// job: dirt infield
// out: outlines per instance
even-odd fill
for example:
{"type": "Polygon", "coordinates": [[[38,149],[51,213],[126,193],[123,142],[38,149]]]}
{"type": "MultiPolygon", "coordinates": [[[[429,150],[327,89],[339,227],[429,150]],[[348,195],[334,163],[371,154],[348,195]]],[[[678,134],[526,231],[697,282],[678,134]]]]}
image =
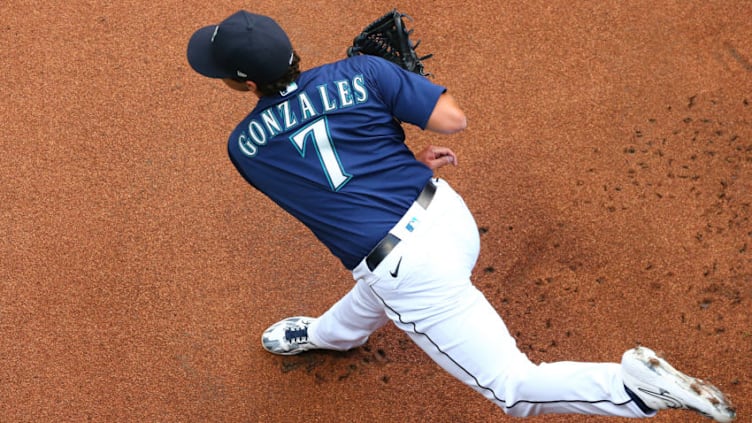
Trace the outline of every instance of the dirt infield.
{"type": "MultiPolygon", "coordinates": [[[[93,1],[73,0],[45,6],[22,0],[0,2],[0,79],[2,128],[0,167],[0,422],[493,422],[514,420],[488,401],[446,375],[391,325],[376,333],[366,346],[346,353],[317,352],[295,357],[277,357],[264,352],[259,341],[263,328],[286,315],[319,315],[349,289],[353,279],[308,231],[243,182],[227,158],[225,140],[232,127],[253,105],[253,100],[192,72],[184,57],[186,41],[195,28],[217,21],[242,7],[275,17],[286,29],[308,68],[339,58],[360,28],[393,7],[412,15],[420,52],[436,55],[425,64],[435,81],[447,86],[468,115],[469,129],[444,138],[408,128],[409,144],[417,149],[429,143],[451,146],[459,155],[459,167],[438,172],[463,194],[481,229],[482,250],[473,279],[502,315],[524,351],[535,361],[618,361],[624,350],[640,343],[660,351],[678,367],[711,380],[731,396],[743,421],[752,421],[752,14],[750,1],[606,1],[454,2],[313,0],[306,2],[93,1]]],[[[621,420],[576,416],[549,416],[528,419],[532,422],[593,422],[621,420]]],[[[665,411],[654,422],[702,422],[705,418],[665,411]]]]}

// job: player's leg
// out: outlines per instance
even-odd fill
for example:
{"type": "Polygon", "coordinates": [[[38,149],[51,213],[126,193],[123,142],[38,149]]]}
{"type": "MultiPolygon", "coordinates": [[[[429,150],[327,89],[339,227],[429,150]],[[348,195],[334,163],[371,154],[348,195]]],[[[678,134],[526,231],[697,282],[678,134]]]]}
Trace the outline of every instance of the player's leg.
{"type": "Polygon", "coordinates": [[[503,408],[506,413],[519,417],[541,414],[564,413],[596,414],[635,417],[647,416],[631,400],[624,388],[619,365],[614,363],[586,363],[566,362],[534,364],[518,349],[502,320],[480,292],[472,288],[462,293],[463,302],[454,302],[453,307],[435,316],[427,315],[419,316],[415,313],[405,312],[398,318],[400,327],[435,361],[451,374],[503,408]]]}
{"type": "Polygon", "coordinates": [[[383,303],[389,317],[441,366],[453,375],[502,407],[511,415],[524,416],[545,413],[570,413],[603,414],[636,417],[646,416],[631,401],[623,386],[619,364],[562,363],[535,365],[519,350],[501,318],[482,294],[469,281],[475,263],[479,244],[477,226],[462,200],[448,187],[441,185],[419,230],[400,244],[387,260],[394,262],[401,258],[400,280],[391,279],[385,270],[376,270],[371,287],[383,303]]]}
{"type": "Polygon", "coordinates": [[[327,349],[344,351],[364,344],[372,332],[384,325],[389,320],[384,311],[383,306],[376,298],[366,283],[359,280],[347,294],[322,315],[318,318],[303,316],[288,317],[273,324],[262,334],[262,346],[271,353],[283,355],[294,355],[313,349],[327,349]]]}
{"type": "MultiPolygon", "coordinates": [[[[681,408],[695,411],[721,422],[732,422],[736,415],[734,407],[721,391],[710,383],[680,372],[647,348],[639,347],[625,352],[620,363],[561,362],[533,364],[517,349],[498,315],[479,291],[474,294],[466,293],[467,305],[454,304],[453,309],[438,317],[438,323],[432,324],[436,317],[429,316],[410,322],[410,311],[399,317],[401,326],[421,348],[450,373],[501,406],[508,414],[521,417],[540,414],[563,413],[597,414],[630,417],[646,417],[654,415],[657,410],[681,408]],[[454,324],[455,320],[465,322],[459,327],[454,324]],[[632,389],[631,396],[624,386],[632,389]],[[460,317],[452,317],[455,310],[460,317]],[[471,322],[485,322],[483,325],[471,322]]],[[[393,311],[401,306],[392,306],[393,311]]]]}
{"type": "Polygon", "coordinates": [[[342,298],[311,324],[308,331],[311,341],[320,348],[344,351],[364,344],[371,334],[389,321],[384,311],[383,306],[374,295],[367,284],[362,281],[356,281],[354,287],[342,298]]]}

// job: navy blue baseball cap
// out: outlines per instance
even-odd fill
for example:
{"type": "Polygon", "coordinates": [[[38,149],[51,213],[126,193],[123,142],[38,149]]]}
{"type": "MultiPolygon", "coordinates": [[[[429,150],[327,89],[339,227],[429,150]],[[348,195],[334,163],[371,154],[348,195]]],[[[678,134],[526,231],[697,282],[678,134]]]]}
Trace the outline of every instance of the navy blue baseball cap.
{"type": "Polygon", "coordinates": [[[271,18],[242,10],[233,14],[217,25],[204,27],[194,32],[188,44],[187,51],[188,62],[195,71],[210,78],[220,78],[247,79],[261,84],[275,81],[285,74],[293,59],[293,48],[287,35],[281,27],[271,18]]]}

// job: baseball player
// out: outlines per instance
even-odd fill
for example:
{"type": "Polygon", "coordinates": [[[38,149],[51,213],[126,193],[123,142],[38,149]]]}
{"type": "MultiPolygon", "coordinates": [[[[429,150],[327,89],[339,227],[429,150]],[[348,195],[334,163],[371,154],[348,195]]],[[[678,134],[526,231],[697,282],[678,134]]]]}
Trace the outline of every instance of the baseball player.
{"type": "Polygon", "coordinates": [[[301,72],[297,55],[287,35],[272,18],[240,10],[219,23],[196,30],[188,42],[187,57],[192,69],[207,77],[221,79],[231,88],[252,93],[259,101],[228,137],[228,156],[244,179],[305,225],[352,272],[355,282],[351,291],[319,317],[290,317],[273,324],[262,335],[263,348],[274,354],[291,355],[315,349],[346,350],[363,345],[374,331],[391,321],[449,373],[486,397],[511,415],[520,417],[549,413],[573,413],[646,418],[667,407],[695,410],[720,422],[733,421],[735,412],[718,388],[677,371],[647,347],[630,348],[619,363],[558,362],[535,365],[518,348],[499,315],[469,279],[479,253],[479,232],[469,209],[446,180],[433,178],[433,170],[446,165],[457,165],[457,157],[450,148],[429,146],[414,155],[405,144],[402,123],[439,133],[455,133],[466,128],[466,117],[446,88],[386,60],[368,55],[358,55],[301,72]]]}

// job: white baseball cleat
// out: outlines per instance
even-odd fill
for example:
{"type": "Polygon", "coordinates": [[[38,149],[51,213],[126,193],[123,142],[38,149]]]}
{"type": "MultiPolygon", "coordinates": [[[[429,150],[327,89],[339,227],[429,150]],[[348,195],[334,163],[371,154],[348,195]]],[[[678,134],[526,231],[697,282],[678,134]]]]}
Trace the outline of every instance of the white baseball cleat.
{"type": "Polygon", "coordinates": [[[718,388],[702,380],[688,376],[675,369],[664,360],[657,356],[655,352],[645,347],[637,347],[624,353],[621,365],[623,378],[625,386],[649,407],[655,410],[668,409],[689,409],[714,419],[719,422],[732,422],[736,416],[735,409],[718,388]]]}
{"type": "Polygon", "coordinates": [[[310,317],[298,316],[284,319],[270,326],[262,335],[262,345],[269,352],[280,355],[295,355],[318,347],[308,340],[308,326],[317,319],[310,317]]]}

